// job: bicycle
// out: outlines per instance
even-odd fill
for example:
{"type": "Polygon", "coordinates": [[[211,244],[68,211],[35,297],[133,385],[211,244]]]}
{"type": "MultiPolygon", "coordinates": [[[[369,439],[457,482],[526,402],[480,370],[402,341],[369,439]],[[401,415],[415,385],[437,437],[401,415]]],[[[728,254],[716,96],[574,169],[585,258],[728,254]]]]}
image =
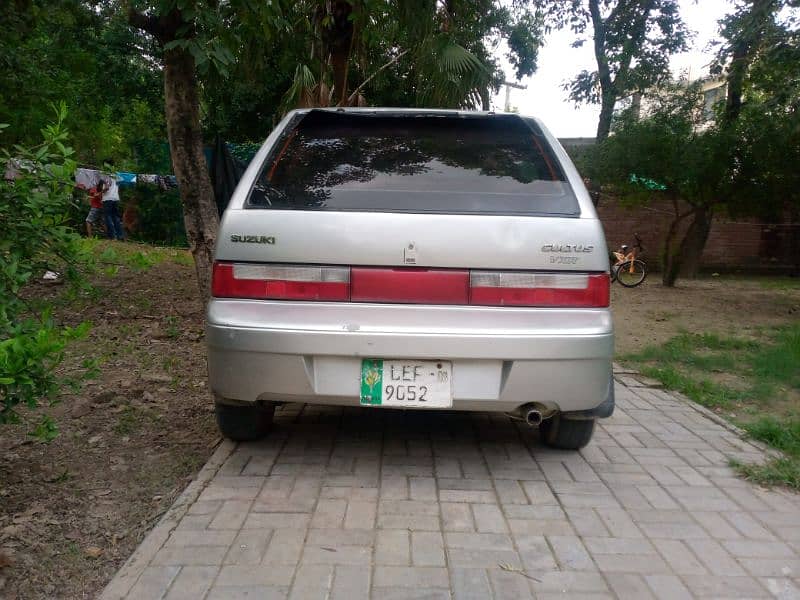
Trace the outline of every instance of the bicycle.
{"type": "Polygon", "coordinates": [[[636,243],[629,253],[628,246],[623,244],[618,251],[612,252],[617,261],[611,266],[611,281],[619,281],[620,284],[626,287],[635,287],[641,284],[645,279],[647,275],[647,267],[645,262],[638,258],[639,253],[643,251],[643,246],[638,234],[634,234],[636,243]]]}

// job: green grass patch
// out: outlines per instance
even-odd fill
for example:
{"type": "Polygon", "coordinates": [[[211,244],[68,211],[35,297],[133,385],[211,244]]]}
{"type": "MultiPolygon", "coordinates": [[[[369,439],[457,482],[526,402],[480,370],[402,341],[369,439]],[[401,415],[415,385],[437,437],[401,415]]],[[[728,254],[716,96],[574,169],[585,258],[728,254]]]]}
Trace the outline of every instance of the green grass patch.
{"type": "Polygon", "coordinates": [[[785,458],[775,458],[762,465],[752,464],[745,464],[738,461],[731,461],[731,465],[745,478],[761,485],[768,486],[778,485],[800,490],[800,461],[796,458],[787,457],[785,458]]]}
{"type": "Polygon", "coordinates": [[[646,365],[639,368],[642,374],[657,380],[663,384],[666,388],[678,391],[702,405],[711,408],[731,409],[736,401],[741,400],[742,392],[736,391],[705,378],[698,378],[684,373],[673,366],[668,365],[661,367],[646,365]]]}
{"type": "Polygon", "coordinates": [[[760,279],[759,284],[763,289],[776,290],[795,290],[800,289],[800,278],[794,277],[795,278],[785,277],[770,277],[772,278],[760,279]]]}
{"type": "Polygon", "coordinates": [[[743,428],[754,438],[767,444],[792,456],[800,457],[800,417],[778,419],[773,416],[763,416],[756,420],[743,424],[743,428]]]}
{"type": "Polygon", "coordinates": [[[192,255],[186,250],[177,248],[157,246],[142,243],[128,242],[112,242],[95,238],[83,238],[82,243],[85,251],[94,258],[100,268],[108,275],[112,276],[116,274],[118,268],[123,266],[138,271],[148,271],[152,266],[165,262],[170,262],[187,266],[192,264],[192,255]]]}
{"type": "Polygon", "coordinates": [[[783,327],[757,330],[754,334],[756,338],[727,337],[709,333],[681,333],[662,345],[649,347],[639,352],[622,356],[620,360],[635,367],[643,374],[658,381],[668,389],[679,391],[691,399],[733,420],[753,438],[783,452],[786,456],[769,461],[763,465],[735,465],[743,476],[763,484],[780,484],[800,489],[800,361],[800,322],[783,327]]]}

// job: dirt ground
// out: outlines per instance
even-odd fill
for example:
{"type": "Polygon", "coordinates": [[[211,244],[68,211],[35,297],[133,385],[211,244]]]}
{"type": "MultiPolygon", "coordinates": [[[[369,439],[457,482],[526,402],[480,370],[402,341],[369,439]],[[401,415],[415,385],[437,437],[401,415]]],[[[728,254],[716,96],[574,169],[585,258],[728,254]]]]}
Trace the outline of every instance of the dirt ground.
{"type": "MultiPolygon", "coordinates": [[[[219,441],[205,379],[202,310],[196,298],[193,267],[165,261],[142,271],[122,266],[115,276],[97,278],[98,294],[63,306],[60,317],[72,325],[88,319],[94,324],[89,337],[70,346],[63,374],[76,373],[85,357],[101,359],[100,376],[50,410],[60,426],[60,436],[48,445],[29,439],[23,426],[0,428],[0,598],[94,598],[205,461],[219,441]]],[[[800,319],[800,288],[792,282],[768,288],[760,280],[705,279],[664,290],[654,277],[638,289],[625,289],[615,283],[612,289],[617,331],[617,352],[626,353],[667,339],[682,330],[730,333],[800,319]]],[[[53,289],[42,286],[36,293],[53,294],[53,289]]]]}
{"type": "MultiPolygon", "coordinates": [[[[78,395],[67,395],[49,411],[58,423],[61,435],[48,445],[26,437],[26,426],[0,426],[0,549],[14,564],[0,570],[0,597],[8,599],[59,598],[94,598],[205,461],[219,440],[206,387],[202,314],[191,267],[163,262],[143,272],[122,267],[116,276],[98,280],[99,294],[63,309],[61,316],[69,325],[88,320],[93,324],[89,337],[70,346],[63,373],[77,372],[84,357],[101,359],[99,379],[86,383],[78,395]]],[[[43,286],[38,292],[46,295],[54,291],[43,286]]]]}
{"type": "Polygon", "coordinates": [[[616,354],[622,355],[640,350],[648,345],[661,344],[682,331],[712,333],[727,335],[745,336],[759,328],[776,326],[800,319],[800,280],[767,278],[708,277],[696,280],[679,280],[675,288],[664,288],[656,273],[637,288],[627,289],[616,283],[612,285],[612,303],[616,336],[616,354]]]}

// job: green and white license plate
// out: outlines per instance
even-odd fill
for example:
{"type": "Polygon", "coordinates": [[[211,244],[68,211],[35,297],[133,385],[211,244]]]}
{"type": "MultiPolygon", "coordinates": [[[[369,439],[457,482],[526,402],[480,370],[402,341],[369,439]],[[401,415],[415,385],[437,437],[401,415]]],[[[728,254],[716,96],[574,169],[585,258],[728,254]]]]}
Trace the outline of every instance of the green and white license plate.
{"type": "Polygon", "coordinates": [[[452,404],[452,363],[442,361],[387,360],[375,359],[364,359],[362,363],[361,376],[360,401],[362,405],[413,408],[450,408],[452,404]]]}

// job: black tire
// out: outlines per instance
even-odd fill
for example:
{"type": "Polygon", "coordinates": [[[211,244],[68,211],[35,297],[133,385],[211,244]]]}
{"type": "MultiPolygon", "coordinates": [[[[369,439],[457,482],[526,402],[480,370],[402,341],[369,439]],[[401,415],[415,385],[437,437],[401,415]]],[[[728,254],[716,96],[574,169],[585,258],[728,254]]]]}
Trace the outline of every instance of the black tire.
{"type": "Polygon", "coordinates": [[[640,285],[645,279],[647,275],[647,269],[646,264],[642,261],[637,259],[633,261],[633,273],[630,272],[631,265],[631,261],[627,261],[621,264],[617,269],[616,277],[618,282],[625,287],[631,288],[640,285]]]}
{"type": "Polygon", "coordinates": [[[593,436],[596,419],[571,419],[565,418],[560,415],[556,415],[543,421],[540,426],[540,435],[543,442],[548,446],[559,449],[570,450],[577,450],[587,445],[593,436]]]}
{"type": "Polygon", "coordinates": [[[234,441],[249,441],[256,440],[264,436],[270,429],[274,413],[274,405],[270,404],[251,403],[243,404],[227,404],[215,400],[215,411],[218,427],[223,436],[234,441]]]}
{"type": "Polygon", "coordinates": [[[610,271],[610,282],[613,283],[617,278],[617,266],[613,265],[612,264],[610,271]]]}

